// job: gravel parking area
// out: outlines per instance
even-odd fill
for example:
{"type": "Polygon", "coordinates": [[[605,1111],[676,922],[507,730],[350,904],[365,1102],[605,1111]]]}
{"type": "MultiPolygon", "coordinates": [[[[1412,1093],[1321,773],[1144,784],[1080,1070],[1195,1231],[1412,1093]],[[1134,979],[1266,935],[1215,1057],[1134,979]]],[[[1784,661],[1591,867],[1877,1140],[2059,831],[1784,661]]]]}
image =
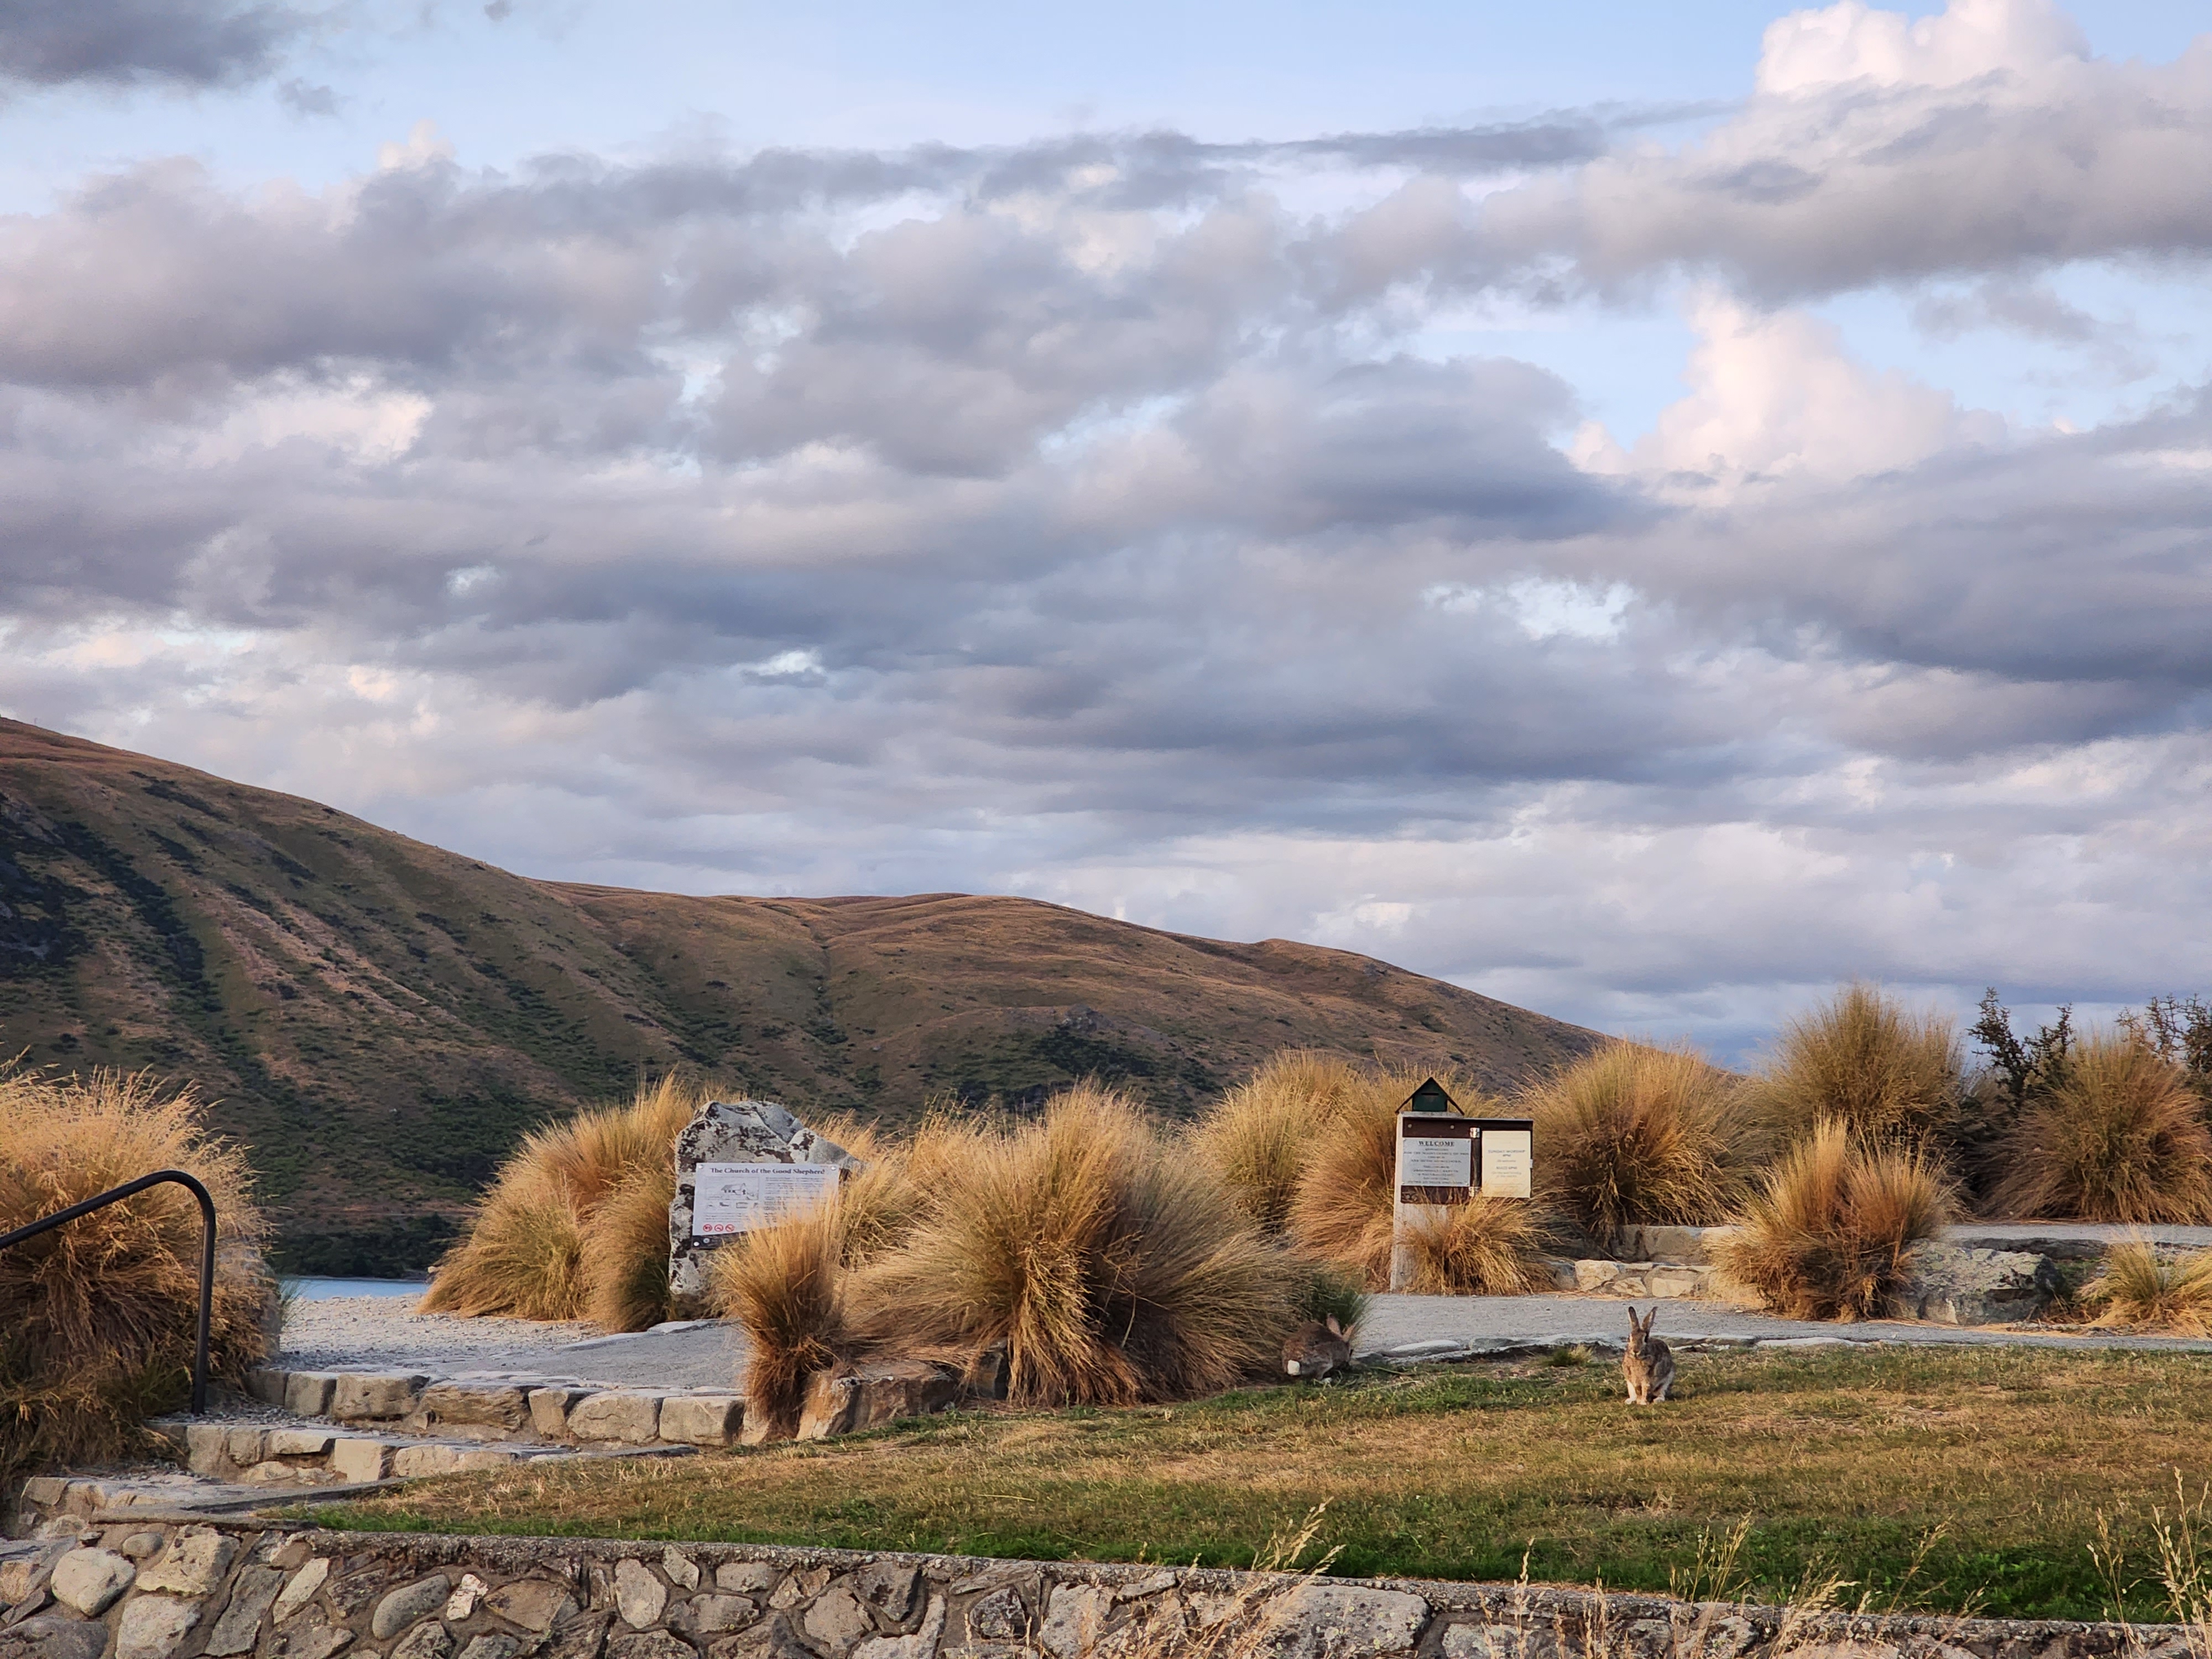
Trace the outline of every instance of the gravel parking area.
{"type": "Polygon", "coordinates": [[[631,1335],[606,1336],[584,1322],[541,1322],[501,1317],[465,1318],[418,1312],[403,1297],[360,1297],[294,1302],[287,1310],[281,1363],[289,1370],[404,1370],[440,1376],[513,1375],[613,1386],[708,1388],[728,1385],[735,1376],[741,1339],[735,1327],[714,1321],[631,1335]]]}

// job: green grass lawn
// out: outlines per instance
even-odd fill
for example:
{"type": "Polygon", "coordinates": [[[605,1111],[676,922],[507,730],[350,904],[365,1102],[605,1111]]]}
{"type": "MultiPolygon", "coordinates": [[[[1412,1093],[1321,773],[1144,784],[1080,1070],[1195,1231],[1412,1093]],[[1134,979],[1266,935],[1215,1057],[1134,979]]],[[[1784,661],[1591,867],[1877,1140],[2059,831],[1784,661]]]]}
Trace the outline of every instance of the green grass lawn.
{"type": "Polygon", "coordinates": [[[2123,1548],[2130,1617],[2166,1616],[2153,1540],[2154,1513],[2176,1514],[2178,1479],[2193,1500],[2212,1467],[2212,1359],[2180,1355],[1918,1349],[1686,1356],[1675,1401],[1644,1410],[1626,1405],[1613,1364],[1464,1367],[1363,1375],[1346,1383],[1256,1389],[1173,1407],[953,1414],[842,1440],[672,1460],[569,1463],[421,1484],[374,1500],[315,1511],[332,1527],[712,1540],[1026,1557],[1243,1565],[1325,1502],[1319,1537],[1340,1574],[1493,1579],[1531,1580],[1779,1600],[1839,1574],[1844,1601],[2013,1616],[2108,1617],[2112,1597],[2089,1552],[2102,1522],[2123,1548]],[[1728,1583],[1698,1564],[1740,1525],[1747,1529],[1728,1583]]]}

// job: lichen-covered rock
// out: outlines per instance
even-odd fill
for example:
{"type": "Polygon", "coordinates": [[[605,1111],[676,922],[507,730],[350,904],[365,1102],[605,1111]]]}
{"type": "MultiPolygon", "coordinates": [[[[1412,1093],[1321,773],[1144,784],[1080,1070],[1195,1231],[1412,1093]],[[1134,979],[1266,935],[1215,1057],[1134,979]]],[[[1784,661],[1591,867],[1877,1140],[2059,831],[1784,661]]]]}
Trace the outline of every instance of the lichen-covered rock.
{"type": "Polygon", "coordinates": [[[0,1632],[0,1659],[100,1659],[106,1647],[108,1633],[106,1626],[55,1615],[33,1617],[0,1632]]]}
{"type": "Polygon", "coordinates": [[[786,1613],[778,1613],[754,1629],[711,1643],[708,1650],[708,1659],[815,1659],[814,1654],[793,1630],[786,1613]]]}
{"type": "Polygon", "coordinates": [[[158,1595],[137,1596],[126,1604],[117,1623],[113,1659],[172,1659],[202,1615],[201,1603],[187,1597],[158,1595]]]}
{"type": "Polygon", "coordinates": [[[450,1659],[455,1645],[452,1633],[443,1622],[435,1619],[428,1619],[415,1626],[391,1650],[386,1659],[450,1659]]]}
{"type": "Polygon", "coordinates": [[[697,1167],[702,1163],[772,1163],[823,1164],[857,1171],[860,1161],[801,1122],[781,1105],[767,1102],[707,1103],[678,1135],[675,1147],[677,1191],[670,1210],[670,1290],[672,1304],[680,1316],[691,1317],[704,1310],[707,1287],[703,1261],[726,1238],[693,1237],[693,1220],[697,1167]]]}
{"type": "Polygon", "coordinates": [[[2047,1257],[2014,1251],[1927,1243],[1914,1247],[1905,1260],[1910,1275],[1898,1298],[1905,1315],[1948,1325],[1975,1326],[2014,1322],[2033,1317],[2062,1290],[2057,1267],[2047,1257]]]}
{"type": "Polygon", "coordinates": [[[743,1401],[734,1395],[669,1396],[663,1400],[659,1423],[659,1437],[667,1442],[723,1447],[733,1443],[741,1431],[744,1419],[743,1401]]]}
{"type": "Polygon", "coordinates": [[[658,1630],[641,1632],[617,1632],[607,1644],[607,1659],[696,1659],[696,1650],[678,1637],[658,1630]]]}
{"type": "Polygon", "coordinates": [[[958,1370],[919,1359],[898,1359],[860,1364],[836,1373],[820,1371],[811,1377],[795,1437],[803,1442],[860,1431],[898,1419],[941,1413],[957,1402],[962,1385],[958,1370]]]}
{"type": "Polygon", "coordinates": [[[428,1386],[420,1395],[409,1421],[422,1428],[453,1427],[501,1436],[520,1430],[530,1419],[530,1408],[526,1390],[513,1385],[485,1382],[438,1382],[428,1386]]]}
{"type": "Polygon", "coordinates": [[[331,1416],[343,1421],[387,1420],[405,1418],[413,1410],[420,1393],[429,1379],[419,1374],[379,1374],[341,1373],[336,1377],[330,1412],[331,1416]]]}
{"type": "Polygon", "coordinates": [[[253,1646],[263,1618],[273,1604],[286,1576],[275,1568],[251,1565],[240,1569],[232,1586],[230,1596],[204,1651],[216,1659],[248,1653],[253,1646]]]}
{"type": "Polygon", "coordinates": [[[370,1622],[370,1634],[378,1640],[387,1639],[443,1607],[452,1589],[452,1578],[441,1571],[389,1591],[378,1601],[370,1622]]]}
{"type": "Polygon", "coordinates": [[[668,1589],[651,1570],[636,1559],[624,1559],[617,1565],[615,1574],[617,1608],[623,1622],[638,1631],[659,1623],[668,1601],[668,1589]]]}
{"type": "Polygon", "coordinates": [[[493,1589],[485,1599],[484,1606],[497,1617],[540,1636],[576,1615],[577,1607],[573,1595],[565,1585],[538,1578],[524,1578],[493,1589]]]}
{"type": "Polygon", "coordinates": [[[1114,1604],[1111,1592],[1093,1586],[1064,1585],[1053,1589],[1037,1639],[1053,1659],[1076,1659],[1095,1648],[1104,1631],[1114,1604]]]}
{"type": "Polygon", "coordinates": [[[1380,1656],[1411,1652],[1430,1612],[1426,1601],[1408,1593],[1310,1582],[1269,1603],[1267,1613],[1267,1650],[1277,1659],[1379,1659],[1380,1656]]]}
{"type": "Polygon", "coordinates": [[[142,1591],[168,1592],[191,1597],[204,1597],[223,1582],[239,1548],[234,1540],[207,1528],[193,1528],[175,1535],[160,1556],[138,1571],[137,1586],[142,1591]]]}
{"type": "Polygon", "coordinates": [[[849,1583],[840,1583],[833,1585],[816,1597],[805,1613],[802,1626],[810,1644],[826,1655],[840,1656],[863,1637],[875,1633],[866,1610],[849,1583]]]}

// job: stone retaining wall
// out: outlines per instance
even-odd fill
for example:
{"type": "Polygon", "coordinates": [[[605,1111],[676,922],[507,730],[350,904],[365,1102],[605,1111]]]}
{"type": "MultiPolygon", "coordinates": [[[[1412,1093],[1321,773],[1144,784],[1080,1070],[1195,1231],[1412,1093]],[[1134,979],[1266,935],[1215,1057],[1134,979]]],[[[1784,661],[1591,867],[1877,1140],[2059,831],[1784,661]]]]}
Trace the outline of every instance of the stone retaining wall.
{"type": "Polygon", "coordinates": [[[0,1549],[0,1659],[2187,1659],[2203,1651],[2203,1633],[2171,1627],[1790,1613],[1767,1608],[1516,1586],[1304,1578],[1188,1568],[1109,1566],[735,1546],[337,1533],[262,1524],[182,1524],[135,1519],[0,1549]]]}

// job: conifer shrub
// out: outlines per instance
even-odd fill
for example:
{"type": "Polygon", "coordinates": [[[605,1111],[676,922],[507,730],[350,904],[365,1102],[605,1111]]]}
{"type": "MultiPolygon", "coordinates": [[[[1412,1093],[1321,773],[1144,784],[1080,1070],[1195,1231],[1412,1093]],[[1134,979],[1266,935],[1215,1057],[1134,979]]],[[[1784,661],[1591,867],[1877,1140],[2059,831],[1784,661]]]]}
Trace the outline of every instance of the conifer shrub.
{"type": "Polygon", "coordinates": [[[1864,1140],[1841,1121],[1825,1120],[1784,1154],[1759,1182],[1736,1229],[1719,1244],[1719,1265],[1734,1282],[1755,1294],[1768,1309],[1790,1317],[1847,1320],[1875,1317],[1889,1311],[1911,1272],[1905,1258],[1915,1244],[1936,1237],[1954,1212],[1952,1191],[1930,1154],[1887,1140],[1864,1140]]]}
{"type": "MultiPolygon", "coordinates": [[[[204,1223],[195,1199],[182,1187],[163,1183],[0,1253],[0,1485],[46,1463],[114,1457],[128,1450],[144,1417],[185,1403],[196,1339],[204,1223]]],[[[190,1091],[166,1091],[148,1075],[101,1072],[66,1080],[15,1069],[0,1073],[0,1231],[11,1231],[158,1170],[175,1167],[198,1176],[217,1206],[219,1253],[210,1343],[210,1372],[236,1386],[264,1358],[274,1320],[276,1285],[259,1264],[264,1224],[252,1200],[244,1154],[208,1133],[204,1110],[190,1091]]]]}
{"type": "Polygon", "coordinates": [[[1616,1247],[1621,1230],[1632,1224],[1711,1225],[1726,1220],[1743,1198],[1752,1152],[1752,1127],[1743,1109],[1741,1083],[1692,1053],[1617,1041],[1607,1043],[1527,1091],[1519,1105],[1534,1120],[1540,1194],[1608,1249],[1616,1247]]]}
{"type": "Polygon", "coordinates": [[[1997,1187],[1994,1205],[2001,1213],[2035,1218],[2066,1218],[2102,1222],[2198,1224],[2212,1219],[2212,1133],[2203,1121],[2203,1105],[2188,1073],[2134,1030],[2093,1032],[2075,1043],[2063,1075],[2037,1095],[2021,1117],[2007,1146],[2006,1174],[1997,1187]]]}

